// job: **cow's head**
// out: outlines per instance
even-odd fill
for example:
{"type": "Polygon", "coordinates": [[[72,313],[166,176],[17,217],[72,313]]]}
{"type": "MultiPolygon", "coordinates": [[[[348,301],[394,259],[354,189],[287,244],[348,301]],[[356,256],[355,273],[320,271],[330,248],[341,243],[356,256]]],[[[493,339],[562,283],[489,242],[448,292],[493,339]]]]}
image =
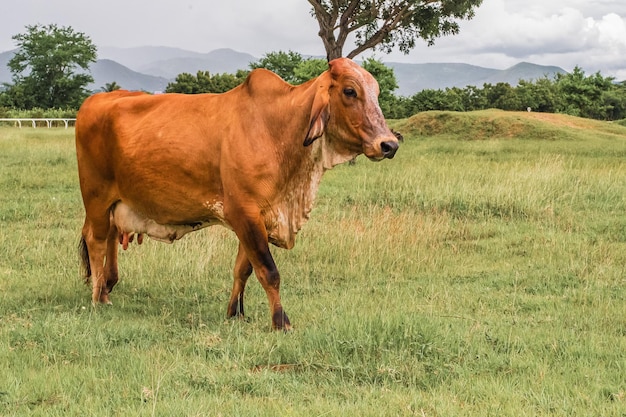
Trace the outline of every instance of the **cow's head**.
{"type": "Polygon", "coordinates": [[[318,90],[314,100],[309,129],[303,145],[308,146],[323,134],[337,152],[356,155],[363,153],[370,159],[377,161],[387,158],[393,158],[398,148],[398,140],[388,127],[378,103],[379,85],[371,74],[349,59],[341,58],[329,62],[329,70],[319,77],[318,90]]]}

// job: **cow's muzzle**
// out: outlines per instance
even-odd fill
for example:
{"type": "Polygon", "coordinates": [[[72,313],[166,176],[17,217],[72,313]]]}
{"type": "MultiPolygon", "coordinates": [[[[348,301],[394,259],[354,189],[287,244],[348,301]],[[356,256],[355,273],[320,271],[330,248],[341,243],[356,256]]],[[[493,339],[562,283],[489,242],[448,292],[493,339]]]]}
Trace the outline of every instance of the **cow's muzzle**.
{"type": "Polygon", "coordinates": [[[392,159],[395,155],[395,154],[399,147],[399,143],[396,141],[385,141],[380,143],[380,145],[383,158],[392,159]]]}
{"type": "Polygon", "coordinates": [[[367,158],[373,161],[380,161],[384,159],[392,159],[399,147],[398,139],[392,135],[383,135],[385,136],[380,136],[375,140],[369,143],[364,141],[363,152],[367,158]]]}

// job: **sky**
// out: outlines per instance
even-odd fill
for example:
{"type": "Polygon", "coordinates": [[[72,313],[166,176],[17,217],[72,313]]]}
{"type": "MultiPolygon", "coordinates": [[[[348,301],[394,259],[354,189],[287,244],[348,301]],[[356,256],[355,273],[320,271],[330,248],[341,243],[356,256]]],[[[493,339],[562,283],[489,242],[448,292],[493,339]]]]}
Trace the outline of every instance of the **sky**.
{"type": "MultiPolygon", "coordinates": [[[[204,53],[220,48],[229,48],[261,58],[266,52],[291,50],[306,55],[326,56],[323,45],[317,34],[319,27],[310,12],[311,7],[306,0],[111,0],[105,2],[89,0],[20,0],[10,2],[16,6],[0,8],[0,52],[15,49],[13,35],[25,32],[26,25],[55,23],[60,26],[68,26],[87,35],[98,46],[128,47],[145,46],[170,46],[204,53]]],[[[491,68],[504,69],[523,61],[544,65],[556,65],[570,72],[577,65],[589,75],[599,71],[603,75],[626,81],[626,0],[484,0],[472,20],[461,22],[461,34],[440,38],[429,48],[422,40],[408,56],[396,51],[389,55],[368,51],[358,58],[375,57],[387,62],[429,63],[434,62],[460,62],[491,68]]]]}

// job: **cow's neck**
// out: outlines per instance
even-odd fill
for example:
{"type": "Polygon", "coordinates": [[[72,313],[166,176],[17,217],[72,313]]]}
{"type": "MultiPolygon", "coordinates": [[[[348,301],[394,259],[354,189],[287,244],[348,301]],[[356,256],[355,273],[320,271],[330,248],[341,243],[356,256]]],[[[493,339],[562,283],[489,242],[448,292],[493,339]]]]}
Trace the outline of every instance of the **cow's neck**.
{"type": "Polygon", "coordinates": [[[326,134],[316,140],[306,148],[303,144],[308,130],[313,101],[318,85],[316,80],[294,88],[283,97],[285,104],[290,103],[293,113],[282,115],[284,119],[272,124],[278,128],[274,136],[281,138],[282,145],[282,160],[283,166],[288,171],[282,197],[272,209],[273,214],[268,225],[269,238],[272,243],[282,247],[291,248],[295,242],[295,235],[308,219],[316,197],[320,182],[325,171],[336,165],[354,158],[356,154],[338,153],[334,147],[332,141],[326,134]]]}

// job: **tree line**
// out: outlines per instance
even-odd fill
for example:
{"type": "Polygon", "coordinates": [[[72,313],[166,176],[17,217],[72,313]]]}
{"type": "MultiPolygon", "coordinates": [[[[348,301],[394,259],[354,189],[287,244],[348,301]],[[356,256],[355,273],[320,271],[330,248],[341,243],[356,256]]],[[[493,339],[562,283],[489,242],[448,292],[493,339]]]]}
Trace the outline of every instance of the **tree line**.
{"type": "MultiPolygon", "coordinates": [[[[616,83],[613,77],[604,77],[598,72],[589,76],[578,66],[571,73],[557,74],[552,78],[545,77],[532,81],[520,80],[516,87],[502,81],[496,84],[486,83],[481,87],[469,86],[463,88],[425,89],[409,97],[398,96],[393,93],[399,87],[393,70],[374,58],[370,58],[362,61],[362,66],[376,78],[380,87],[379,103],[387,118],[405,118],[417,113],[430,110],[471,111],[492,108],[513,111],[532,111],[567,114],[580,117],[611,121],[626,119],[626,82],[616,83]]],[[[284,52],[280,51],[266,54],[261,60],[250,64],[250,68],[266,68],[273,71],[292,84],[300,84],[321,74],[327,67],[327,60],[314,58],[306,59],[294,51],[284,52]]],[[[180,74],[175,81],[167,85],[166,92],[191,93],[200,93],[207,92],[218,93],[228,91],[244,81],[249,71],[240,70],[235,74],[211,74],[207,71],[200,71],[195,75],[187,73],[180,74]]]]}
{"type": "Polygon", "coordinates": [[[500,82],[495,84],[485,83],[482,87],[470,86],[463,88],[429,89],[423,90],[410,97],[392,97],[387,109],[386,117],[397,118],[404,118],[416,113],[431,110],[470,111],[491,108],[513,111],[524,111],[528,110],[551,113],[558,113],[587,118],[610,121],[626,119],[626,82],[616,83],[613,77],[604,77],[598,72],[588,76],[580,67],[575,67],[571,73],[557,74],[552,78],[544,77],[534,81],[520,80],[517,86],[513,86],[508,83],[500,82]]]}
{"type": "MultiPolygon", "coordinates": [[[[435,110],[468,111],[495,108],[506,110],[531,110],[541,112],[562,113],[582,117],[604,120],[626,119],[626,82],[616,83],[612,77],[604,77],[599,72],[588,76],[578,66],[569,74],[558,74],[553,78],[546,77],[532,81],[520,80],[517,86],[502,83],[421,91],[409,97],[394,95],[398,86],[394,71],[375,58],[368,58],[361,63],[378,81],[380,88],[379,102],[386,118],[405,118],[422,111],[435,110]]],[[[85,87],[94,80],[89,73],[89,65],[96,60],[96,48],[87,36],[66,27],[35,25],[27,27],[26,33],[15,35],[19,49],[9,63],[13,82],[0,88],[0,112],[6,116],[8,109],[77,109],[85,98],[92,93],[85,87]]],[[[230,90],[244,81],[250,70],[257,68],[266,68],[276,73],[286,81],[297,85],[320,75],[328,66],[326,59],[306,58],[294,51],[269,53],[259,60],[250,64],[248,69],[238,71],[234,74],[212,74],[208,71],[199,71],[195,74],[181,73],[167,86],[166,91],[193,94],[209,92],[220,93],[230,90]]],[[[113,82],[101,87],[104,92],[124,87],[113,82]]]]}

